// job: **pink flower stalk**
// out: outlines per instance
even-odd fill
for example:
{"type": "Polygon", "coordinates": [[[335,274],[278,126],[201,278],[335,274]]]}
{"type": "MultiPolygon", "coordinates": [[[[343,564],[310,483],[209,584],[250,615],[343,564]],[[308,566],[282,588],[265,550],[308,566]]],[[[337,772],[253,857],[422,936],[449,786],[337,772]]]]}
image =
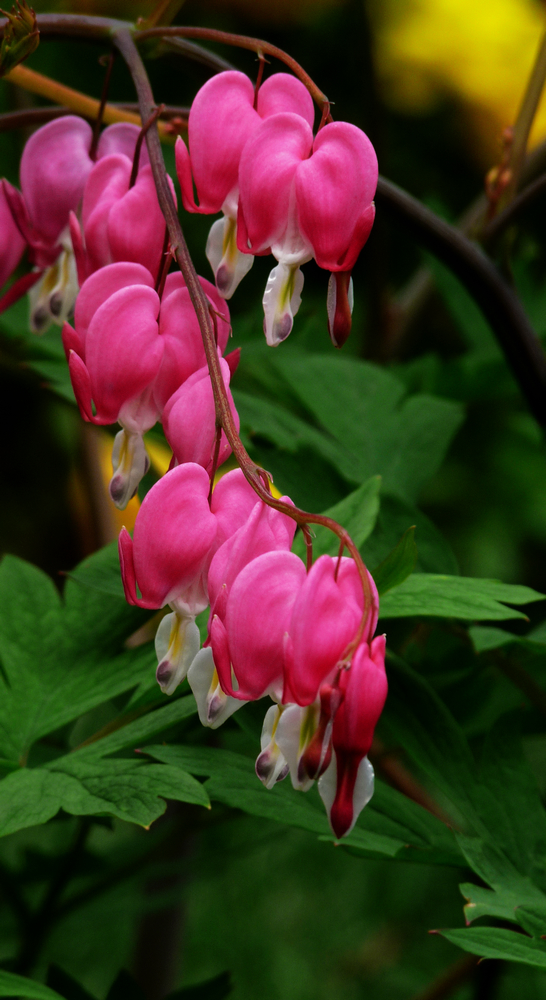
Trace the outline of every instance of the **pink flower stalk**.
{"type": "Polygon", "coordinates": [[[165,223],[158,201],[150,165],[140,168],[134,185],[130,186],[133,164],[131,159],[122,153],[113,153],[96,163],[87,180],[83,194],[82,218],[83,238],[77,231],[78,222],[73,216],[71,223],[74,247],[77,253],[78,271],[81,281],[98,269],[116,261],[130,261],[142,264],[156,277],[161,263],[165,237],[165,223]]]}
{"type": "MultiPolygon", "coordinates": [[[[324,554],[314,563],[296,599],[284,647],[285,661],[283,703],[293,702],[302,706],[310,705],[317,699],[321,685],[334,674],[350,642],[355,638],[363,613],[363,596],[361,580],[354,560],[349,558],[335,559],[324,554]]],[[[378,605],[377,591],[372,577],[368,574],[373,600],[364,638],[370,639],[377,625],[378,605]]]]}
{"type": "MultiPolygon", "coordinates": [[[[93,134],[90,125],[81,118],[70,115],[52,121],[36,131],[27,142],[22,156],[20,169],[21,193],[4,181],[4,189],[13,218],[28,247],[30,260],[38,269],[46,271],[43,277],[33,288],[31,295],[31,328],[40,333],[52,321],[62,324],[73,308],[77,289],[77,279],[68,227],[70,212],[76,210],[81,200],[85,184],[94,164],[90,156],[93,134]]],[[[97,160],[112,152],[124,152],[132,157],[139,131],[138,127],[127,123],[120,123],[108,127],[100,138],[96,154],[97,160]]]]}
{"type": "Polygon", "coordinates": [[[237,576],[228,594],[224,621],[214,614],[211,624],[210,637],[214,660],[221,686],[226,694],[242,700],[254,700],[268,693],[279,696],[282,684],[283,656],[283,638],[289,623],[294,602],[305,578],[305,567],[298,557],[288,551],[270,551],[252,560],[237,576]]]}
{"type": "Polygon", "coordinates": [[[361,130],[348,123],[336,122],[323,126],[314,140],[310,125],[300,115],[285,112],[275,114],[263,121],[246,143],[241,156],[239,171],[240,194],[237,227],[237,246],[242,253],[262,254],[270,250],[279,262],[270,275],[264,296],[264,326],[267,342],[274,347],[289,335],[301,298],[303,279],[299,266],[314,257],[319,266],[346,278],[331,278],[328,309],[330,334],[336,346],[341,346],[350,331],[350,296],[349,277],[358,255],[370,233],[374,217],[373,199],[377,182],[377,159],[372,144],[361,130]]]}
{"type": "Polygon", "coordinates": [[[191,462],[172,470],[156,483],[145,497],[136,519],[133,540],[124,527],[119,537],[119,550],[122,576],[127,602],[146,608],[160,608],[169,603],[174,612],[162,620],[156,638],[156,649],[158,656],[157,680],[166,694],[172,693],[184,677],[199,648],[199,631],[195,623],[195,615],[207,606],[206,574],[217,532],[216,518],[210,509],[208,501],[210,482],[204,468],[191,462]]]}
{"type": "Polygon", "coordinates": [[[373,769],[367,758],[376,725],[384,705],[387,693],[387,681],[384,664],[385,652],[385,635],[375,637],[371,643],[363,642],[357,650],[349,669],[340,671],[339,685],[343,699],[334,716],[332,738],[333,752],[330,765],[319,780],[318,787],[326,808],[333,831],[338,838],[347,835],[353,827],[359,814],[373,794],[373,769]]]}
{"type": "Polygon", "coordinates": [[[260,88],[256,98],[254,86],[248,77],[238,71],[228,71],[214,76],[200,90],[193,101],[188,124],[189,153],[181,138],[176,145],[176,162],[184,206],[188,211],[206,213],[223,212],[223,218],[213,224],[207,244],[207,255],[215,276],[218,289],[224,298],[230,298],[238,284],[253,262],[253,257],[240,253],[237,248],[236,231],[239,162],[245,144],[263,119],[282,111],[292,112],[301,116],[312,127],[314,119],[313,102],[307,90],[301,82],[289,74],[277,73],[267,79],[260,88]],[[199,200],[199,206],[194,200],[192,173],[199,200]]]}
{"type": "MultiPolygon", "coordinates": [[[[217,430],[214,399],[209,371],[206,365],[188,378],[167,402],[163,411],[162,422],[167,440],[173,452],[175,463],[195,462],[204,467],[209,475],[225,462],[231,453],[231,447],[224,432],[221,432],[219,448],[216,455],[217,430]]],[[[237,431],[239,427],[239,417],[229,388],[230,376],[229,366],[224,359],[220,359],[222,376],[237,431]]]]}

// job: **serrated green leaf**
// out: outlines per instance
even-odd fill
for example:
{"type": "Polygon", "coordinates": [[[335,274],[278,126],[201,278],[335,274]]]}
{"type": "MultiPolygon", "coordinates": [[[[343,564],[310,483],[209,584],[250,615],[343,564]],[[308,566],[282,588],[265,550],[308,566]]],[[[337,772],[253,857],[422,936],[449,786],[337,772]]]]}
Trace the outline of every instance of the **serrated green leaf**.
{"type": "Polygon", "coordinates": [[[12,556],[6,556],[0,567],[0,654],[3,672],[0,676],[0,755],[15,762],[24,761],[36,741],[104,701],[132,688],[153,669],[153,653],[149,645],[130,650],[123,649],[123,641],[148,617],[121,600],[85,589],[72,581],[67,581],[63,601],[48,577],[36,568],[12,556]]]}
{"type": "MultiPolygon", "coordinates": [[[[379,476],[373,476],[336,505],[323,512],[325,516],[331,517],[347,530],[359,549],[373,530],[379,509],[379,492],[381,481],[379,476]]],[[[335,556],[339,550],[339,540],[332,532],[320,525],[312,525],[311,528],[315,535],[313,542],[313,553],[315,559],[324,554],[335,556]]],[[[291,550],[305,560],[306,548],[302,533],[298,533],[291,550]]]]}
{"type": "Polygon", "coordinates": [[[155,765],[136,760],[103,760],[83,762],[66,755],[49,768],[22,769],[10,775],[0,783],[0,836],[42,823],[54,817],[60,809],[74,815],[109,815],[147,827],[165,811],[165,798],[206,806],[210,803],[203,786],[188,774],[179,769],[165,765],[155,765]]]}
{"type": "Polygon", "coordinates": [[[542,939],[546,937],[546,896],[541,906],[519,906],[514,913],[520,926],[535,938],[542,939]]]}
{"type": "Polygon", "coordinates": [[[415,526],[412,526],[405,532],[397,546],[389,554],[376,568],[372,574],[380,596],[403,583],[414,570],[417,559],[417,547],[415,541],[415,526]]]}
{"type": "Polygon", "coordinates": [[[485,958],[495,958],[518,962],[546,969],[546,943],[510,930],[490,927],[475,928],[444,930],[437,931],[446,939],[469,953],[485,958]]]}
{"type": "Polygon", "coordinates": [[[277,354],[271,362],[287,381],[293,393],[303,404],[325,433],[335,438],[339,446],[332,461],[348,482],[361,482],[374,474],[382,475],[384,490],[409,501],[416,499],[423,485],[439,468],[451,439],[462,422],[463,412],[459,404],[423,394],[405,398],[405,388],[397,378],[378,366],[351,358],[342,358],[329,355],[297,356],[293,351],[290,356],[277,354]]]}
{"type": "MultiPolygon", "coordinates": [[[[182,767],[191,773],[209,777],[205,787],[212,798],[249,813],[309,830],[319,834],[323,840],[334,841],[324,813],[310,798],[293,790],[287,781],[268,791],[260,784],[255,774],[254,760],[222,749],[176,745],[149,745],[142,751],[167,764],[182,767]]],[[[373,799],[360,816],[356,827],[342,842],[344,847],[364,857],[402,858],[406,860],[455,865],[464,863],[452,834],[445,825],[400,793],[378,781],[373,799]]]]}
{"type": "Polygon", "coordinates": [[[402,584],[383,598],[380,605],[381,618],[416,617],[449,617],[467,621],[478,620],[498,620],[527,617],[522,613],[511,608],[507,604],[525,604],[545,599],[545,596],[527,587],[505,584],[499,581],[428,574],[413,574],[402,584]]]}
{"type": "Polygon", "coordinates": [[[37,982],[31,979],[0,969],[0,996],[30,998],[30,1000],[63,1000],[63,998],[55,991],[42,983],[37,982]]]}

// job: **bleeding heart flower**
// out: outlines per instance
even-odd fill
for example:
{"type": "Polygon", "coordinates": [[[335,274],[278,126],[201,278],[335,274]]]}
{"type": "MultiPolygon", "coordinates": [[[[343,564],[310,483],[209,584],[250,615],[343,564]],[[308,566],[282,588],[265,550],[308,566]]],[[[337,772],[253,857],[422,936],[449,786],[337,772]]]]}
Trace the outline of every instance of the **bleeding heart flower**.
{"type": "Polygon", "coordinates": [[[289,74],[276,73],[263,83],[257,94],[249,78],[237,71],[228,71],[212,77],[196,95],[189,115],[188,130],[189,152],[180,138],[176,145],[176,162],[184,206],[189,211],[206,213],[223,212],[223,218],[213,224],[207,244],[207,256],[214,272],[219,293],[225,298],[230,298],[238,284],[253,262],[253,257],[243,254],[237,249],[236,230],[239,161],[245,144],[263,119],[282,111],[295,112],[312,126],[314,119],[313,102],[307,90],[301,82],[289,74]],[[192,173],[199,200],[199,206],[194,201],[192,173]]]}
{"type": "Polygon", "coordinates": [[[358,255],[369,235],[374,217],[373,198],[377,182],[377,159],[372,144],[361,130],[348,123],[336,122],[323,126],[314,140],[310,125],[300,115],[284,112],[275,114],[263,121],[248,140],[241,155],[239,171],[239,209],[237,225],[238,248],[243,253],[261,254],[270,250],[279,262],[271,274],[264,296],[265,330],[267,342],[274,347],[288,336],[301,299],[303,280],[299,267],[314,256],[320,267],[348,276],[344,279],[334,279],[330,289],[329,314],[331,338],[339,347],[350,330],[349,285],[349,276],[358,255]]]}
{"type": "Polygon", "coordinates": [[[348,834],[353,827],[359,814],[373,794],[373,769],[367,757],[372,741],[375,728],[387,695],[387,681],[384,664],[385,654],[385,635],[375,637],[371,643],[363,642],[356,651],[349,669],[340,671],[339,686],[343,699],[334,716],[332,738],[333,751],[330,765],[318,782],[319,791],[327,810],[331,826],[336,836],[340,838],[348,834]]]}

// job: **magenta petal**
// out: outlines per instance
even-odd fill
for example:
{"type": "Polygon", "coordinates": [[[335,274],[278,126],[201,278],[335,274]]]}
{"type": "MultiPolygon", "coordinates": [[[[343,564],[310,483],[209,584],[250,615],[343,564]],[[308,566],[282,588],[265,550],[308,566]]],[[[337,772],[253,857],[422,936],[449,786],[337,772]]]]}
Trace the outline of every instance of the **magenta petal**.
{"type": "Polygon", "coordinates": [[[140,604],[136,591],[136,581],[133,557],[133,542],[126,528],[123,526],[118,539],[118,550],[122,580],[126,599],[129,604],[134,605],[140,604]]]}
{"type": "Polygon", "coordinates": [[[154,289],[141,285],[133,285],[123,288],[111,295],[94,314],[86,334],[86,362],[91,378],[92,394],[97,410],[97,416],[101,422],[115,422],[122,406],[149,386],[157,374],[163,351],[163,343],[158,335],[157,316],[159,309],[159,299],[154,289]]]}
{"type": "Polygon", "coordinates": [[[361,225],[362,216],[370,207],[377,184],[377,158],[371,142],[361,130],[347,123],[337,122],[326,125],[318,134],[314,143],[312,156],[300,165],[296,178],[296,190],[299,226],[312,245],[317,263],[328,270],[350,270],[369,232],[369,227],[361,225]],[[353,239],[358,225],[358,238],[355,246],[353,239]],[[350,260],[348,252],[350,246],[351,251],[350,260]]]}
{"type": "MultiPolygon", "coordinates": [[[[200,90],[193,101],[188,122],[188,136],[191,164],[199,201],[199,211],[211,213],[219,211],[227,197],[236,185],[241,154],[247,140],[259,122],[259,116],[253,107],[254,95],[253,85],[246,75],[237,71],[227,71],[212,77],[200,90]]],[[[189,195],[186,167],[182,168],[181,187],[184,180],[183,195],[189,195]]],[[[187,210],[196,211],[189,199],[183,203],[187,210]]]]}
{"type": "Polygon", "coordinates": [[[262,119],[281,112],[290,112],[298,114],[313,128],[315,115],[313,99],[304,84],[293,75],[280,72],[268,77],[262,84],[258,93],[257,110],[259,115],[262,119]]]}
{"type": "Polygon", "coordinates": [[[108,234],[108,224],[110,212],[115,203],[127,193],[132,168],[130,159],[119,154],[114,154],[97,161],[86,185],[83,199],[82,218],[86,249],[88,256],[88,270],[91,272],[112,262],[108,234]]]}
{"type": "Polygon", "coordinates": [[[159,205],[150,166],[140,169],[135,185],[113,204],[108,215],[107,232],[111,257],[113,261],[134,261],[148,268],[155,276],[158,272],[165,239],[165,222],[159,205]]]}
{"type": "MultiPolygon", "coordinates": [[[[102,133],[99,140],[97,151],[97,161],[112,154],[121,153],[132,161],[133,159],[137,140],[141,130],[136,124],[125,122],[119,122],[108,126],[102,133]]],[[[141,168],[150,162],[145,141],[141,146],[139,164],[141,168]]]]}
{"type": "Polygon", "coordinates": [[[65,322],[62,329],[62,340],[67,360],[69,360],[69,355],[72,350],[83,360],[85,359],[83,339],[78,334],[76,330],[67,322],[65,322]]]}
{"type": "Polygon", "coordinates": [[[301,560],[292,553],[284,551],[267,552],[253,560],[239,573],[231,589],[228,600],[225,622],[232,664],[239,687],[237,697],[248,699],[259,698],[281,682],[283,665],[283,638],[288,626],[295,598],[305,579],[305,568],[301,560]]]}
{"type": "Polygon", "coordinates": [[[235,469],[223,476],[217,484],[212,494],[211,509],[217,518],[218,531],[216,543],[218,547],[246,523],[258,500],[257,495],[245,478],[241,469],[235,469]]]}
{"type": "Polygon", "coordinates": [[[209,479],[204,469],[194,464],[185,464],[174,469],[161,478],[147,494],[138,513],[133,538],[134,561],[136,576],[143,598],[148,602],[148,606],[162,607],[165,603],[184,598],[186,592],[198,586],[205,572],[211,548],[216,536],[216,520],[208,506],[209,479]]]}
{"type": "Polygon", "coordinates": [[[17,266],[25,248],[25,241],[14,219],[5,194],[4,185],[0,181],[0,288],[4,285],[17,266]]]}
{"type": "Polygon", "coordinates": [[[362,588],[356,565],[352,559],[342,558],[336,579],[337,560],[325,555],[320,557],[312,567],[299,594],[294,608],[289,630],[293,645],[293,659],[292,668],[286,675],[286,690],[282,700],[293,699],[302,706],[311,704],[316,698],[320,687],[337,665],[347,646],[355,636],[362,616],[363,604],[362,588]]]}
{"type": "Polygon", "coordinates": [[[84,282],[76,299],[75,316],[75,324],[79,336],[84,340],[88,328],[92,318],[99,307],[113,294],[121,289],[130,285],[146,285],[153,289],[155,280],[147,269],[138,264],[127,262],[119,262],[107,266],[96,271],[84,282]]]}
{"type": "MultiPolygon", "coordinates": [[[[193,462],[203,466],[210,475],[212,471],[216,439],[216,415],[209,369],[205,366],[186,380],[165,406],[162,419],[166,436],[178,463],[193,462]]],[[[220,363],[224,383],[237,429],[239,425],[238,417],[229,388],[230,371],[227,363],[222,359],[220,363]]],[[[217,465],[221,464],[230,456],[231,448],[223,431],[222,433],[217,465]]]]}
{"type": "Polygon", "coordinates": [[[75,258],[78,281],[80,289],[88,276],[87,263],[87,257],[84,244],[82,231],[78,220],[74,212],[69,212],[69,231],[75,258]]]}
{"type": "Polygon", "coordinates": [[[76,400],[83,419],[89,422],[95,422],[93,417],[92,408],[91,386],[89,373],[82,359],[72,350],[69,354],[68,362],[69,364],[69,372],[76,400]]]}
{"type": "Polygon", "coordinates": [[[291,190],[296,172],[309,155],[313,141],[312,131],[308,123],[298,115],[291,113],[280,113],[265,119],[257,129],[247,143],[242,154],[239,172],[240,212],[244,218],[244,228],[238,235],[238,247],[243,252],[259,253],[274,243],[280,242],[288,226],[291,190]],[[248,239],[249,246],[242,245],[248,239]]]}
{"type": "Polygon", "coordinates": [[[228,637],[224,624],[218,616],[213,616],[211,624],[211,644],[215,666],[222,689],[225,693],[233,697],[237,697],[237,692],[233,689],[231,677],[231,666],[228,637]]]}
{"type": "Polygon", "coordinates": [[[70,115],[51,121],[36,131],[27,142],[22,156],[20,170],[21,187],[32,224],[46,242],[53,244],[67,224],[69,212],[76,209],[83,194],[84,186],[93,166],[89,153],[92,137],[92,130],[89,124],[81,118],[70,115]]]}

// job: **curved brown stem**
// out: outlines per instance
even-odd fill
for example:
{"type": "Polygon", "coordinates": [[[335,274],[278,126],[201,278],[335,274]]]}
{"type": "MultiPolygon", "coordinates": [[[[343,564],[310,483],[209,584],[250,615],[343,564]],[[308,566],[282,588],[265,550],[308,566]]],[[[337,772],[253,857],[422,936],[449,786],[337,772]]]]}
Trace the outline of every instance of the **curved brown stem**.
{"type": "MultiPolygon", "coordinates": [[[[19,111],[7,112],[0,114],[0,132],[13,130],[18,128],[39,126],[60,117],[74,113],[72,109],[66,105],[54,105],[49,107],[31,108],[19,111]]],[[[167,122],[171,119],[176,118],[186,122],[189,115],[190,107],[174,106],[166,105],[160,115],[160,119],[167,122]]],[[[109,102],[111,107],[122,111],[133,112],[138,112],[138,104],[133,102],[109,102]]]]}
{"type": "Polygon", "coordinates": [[[135,33],[134,40],[139,42],[152,37],[171,38],[196,38],[223,43],[256,52],[258,56],[269,55],[278,59],[288,66],[307,88],[321,110],[328,104],[327,120],[332,120],[329,114],[329,103],[328,99],[303,68],[295,59],[278,47],[263,40],[213,29],[197,27],[182,27],[176,26],[165,28],[159,27],[135,33]]]}
{"type": "MultiPolygon", "coordinates": [[[[372,604],[372,595],[367,570],[357,547],[345,529],[330,517],[306,512],[273,497],[267,485],[267,473],[253,462],[239,438],[224,385],[215,340],[213,323],[207,300],[189,253],[168,182],[156,123],[146,132],[146,142],[159,202],[164,215],[169,233],[171,248],[184,278],[199,323],[214,396],[217,423],[222,426],[237,461],[247,480],[259,497],[268,505],[292,518],[302,527],[312,523],[329,528],[347,549],[355,561],[361,579],[364,596],[364,613],[358,633],[346,652],[347,660],[351,657],[362,637],[372,604]]],[[[155,108],[154,99],[147,73],[131,33],[125,28],[114,33],[113,42],[126,62],[137,91],[142,121],[147,121],[155,108]]]]}

